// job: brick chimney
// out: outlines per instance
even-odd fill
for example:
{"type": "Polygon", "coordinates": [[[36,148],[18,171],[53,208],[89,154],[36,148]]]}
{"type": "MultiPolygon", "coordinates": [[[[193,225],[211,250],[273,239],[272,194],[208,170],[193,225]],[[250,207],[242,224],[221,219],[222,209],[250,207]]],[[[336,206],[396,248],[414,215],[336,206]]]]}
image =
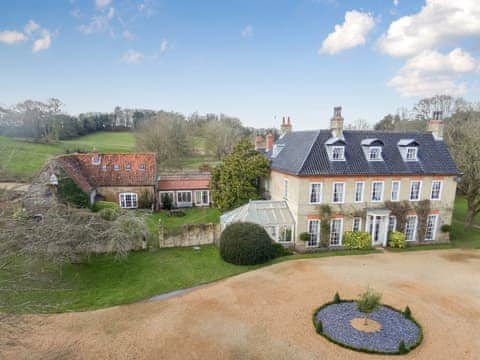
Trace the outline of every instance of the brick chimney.
{"type": "Polygon", "coordinates": [[[257,151],[261,149],[262,148],[263,140],[262,136],[258,135],[255,138],[255,150],[257,151]]]}
{"type": "Polygon", "coordinates": [[[268,133],[266,137],[266,144],[265,149],[267,152],[272,150],[273,149],[274,141],[274,137],[272,133],[268,133]]]}
{"type": "Polygon", "coordinates": [[[336,138],[342,138],[343,136],[343,131],[344,119],[341,114],[342,107],[338,106],[334,108],[334,113],[332,118],[331,119],[331,123],[330,127],[332,132],[332,136],[336,138]]]}
{"type": "Polygon", "coordinates": [[[291,121],[289,115],[287,118],[287,121],[285,121],[285,117],[282,118],[281,131],[281,135],[283,135],[292,131],[292,126],[291,121]]]}
{"type": "Polygon", "coordinates": [[[435,111],[434,110],[432,119],[428,122],[427,130],[432,133],[433,137],[434,136],[435,140],[442,140],[443,138],[444,127],[443,118],[443,112],[441,111],[435,111]]]}

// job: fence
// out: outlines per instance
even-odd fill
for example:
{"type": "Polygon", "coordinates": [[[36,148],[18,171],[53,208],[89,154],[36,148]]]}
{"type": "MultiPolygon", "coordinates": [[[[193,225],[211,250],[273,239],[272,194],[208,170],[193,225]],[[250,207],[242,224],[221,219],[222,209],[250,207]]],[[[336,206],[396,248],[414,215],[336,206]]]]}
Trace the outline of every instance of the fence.
{"type": "Polygon", "coordinates": [[[211,223],[209,224],[187,224],[183,225],[180,232],[170,233],[170,234],[162,228],[159,229],[159,248],[178,247],[186,247],[210,244],[218,244],[220,236],[220,225],[211,223]]]}

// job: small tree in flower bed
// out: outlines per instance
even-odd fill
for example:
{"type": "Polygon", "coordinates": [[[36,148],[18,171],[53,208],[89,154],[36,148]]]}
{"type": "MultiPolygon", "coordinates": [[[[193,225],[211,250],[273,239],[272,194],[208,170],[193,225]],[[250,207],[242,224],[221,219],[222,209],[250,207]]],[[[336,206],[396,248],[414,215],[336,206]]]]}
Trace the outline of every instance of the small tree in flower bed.
{"type": "Polygon", "coordinates": [[[357,307],[359,311],[365,314],[365,325],[369,324],[368,323],[368,316],[373,312],[380,306],[381,294],[369,288],[368,287],[367,291],[360,295],[358,300],[356,301],[357,307]]]}

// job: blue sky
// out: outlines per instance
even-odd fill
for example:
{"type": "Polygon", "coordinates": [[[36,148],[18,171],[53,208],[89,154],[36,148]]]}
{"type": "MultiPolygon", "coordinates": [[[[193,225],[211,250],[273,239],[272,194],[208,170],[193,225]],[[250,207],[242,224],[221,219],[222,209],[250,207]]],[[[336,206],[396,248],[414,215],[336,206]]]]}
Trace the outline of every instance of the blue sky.
{"type": "Polygon", "coordinates": [[[420,97],[446,92],[477,101],[480,93],[479,72],[480,5],[474,0],[426,0],[418,1],[396,0],[347,1],[333,0],[226,0],[222,1],[140,0],[93,0],[35,1],[0,1],[0,105],[9,105],[27,98],[43,100],[49,97],[59,97],[66,105],[66,110],[72,113],[91,111],[112,111],[115,106],[173,110],[185,113],[221,112],[239,117],[246,125],[264,127],[276,125],[282,116],[291,116],[296,130],[327,127],[333,106],[343,105],[346,123],[362,118],[373,123],[402,106],[410,106],[420,97]]]}

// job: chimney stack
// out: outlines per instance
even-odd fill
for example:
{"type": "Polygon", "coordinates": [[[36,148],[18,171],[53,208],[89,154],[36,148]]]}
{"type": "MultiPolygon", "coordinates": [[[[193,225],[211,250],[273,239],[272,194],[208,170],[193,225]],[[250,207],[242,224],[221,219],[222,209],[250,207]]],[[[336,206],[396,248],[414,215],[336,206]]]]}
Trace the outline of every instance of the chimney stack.
{"type": "Polygon", "coordinates": [[[266,139],[266,144],[265,149],[267,152],[272,150],[273,148],[274,142],[274,138],[272,133],[271,132],[267,134],[266,139]]]}
{"type": "Polygon", "coordinates": [[[442,140],[443,138],[444,127],[443,118],[443,112],[441,111],[435,111],[434,110],[432,119],[428,122],[428,125],[427,130],[432,133],[433,137],[434,136],[435,140],[442,140]]]}
{"type": "Polygon", "coordinates": [[[335,107],[334,108],[334,113],[332,118],[331,119],[331,126],[332,136],[336,138],[343,138],[343,129],[344,119],[342,116],[341,112],[342,108],[339,106],[335,107]]]}
{"type": "Polygon", "coordinates": [[[287,117],[287,122],[285,122],[285,117],[282,118],[281,131],[281,135],[283,135],[292,131],[292,126],[290,118],[290,116],[287,117]]]}
{"type": "Polygon", "coordinates": [[[261,149],[262,147],[263,140],[262,136],[258,135],[255,138],[255,150],[257,151],[261,149]]]}

